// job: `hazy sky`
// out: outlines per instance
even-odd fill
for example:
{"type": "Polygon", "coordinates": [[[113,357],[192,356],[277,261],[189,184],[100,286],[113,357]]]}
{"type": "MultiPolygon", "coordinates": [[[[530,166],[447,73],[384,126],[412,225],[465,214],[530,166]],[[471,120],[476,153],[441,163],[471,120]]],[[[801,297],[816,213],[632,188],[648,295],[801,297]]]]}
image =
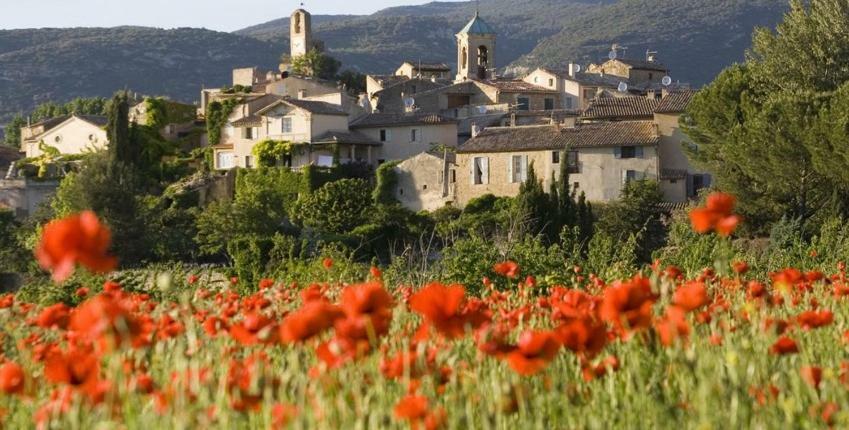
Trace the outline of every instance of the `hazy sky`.
{"type": "MultiPolygon", "coordinates": [[[[60,27],[137,25],[169,28],[178,27],[202,27],[224,31],[231,31],[285,16],[300,5],[300,0],[139,0],[0,0],[0,29],[32,28],[37,27],[60,27]]],[[[386,7],[426,3],[431,0],[304,0],[304,7],[313,14],[369,14],[386,7]]]]}

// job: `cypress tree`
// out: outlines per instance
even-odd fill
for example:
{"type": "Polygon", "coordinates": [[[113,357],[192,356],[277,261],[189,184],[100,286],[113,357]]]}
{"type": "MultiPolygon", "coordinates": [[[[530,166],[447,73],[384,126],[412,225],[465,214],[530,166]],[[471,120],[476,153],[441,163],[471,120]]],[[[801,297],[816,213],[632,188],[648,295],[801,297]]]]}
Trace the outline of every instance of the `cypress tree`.
{"type": "Polygon", "coordinates": [[[126,92],[119,92],[113,97],[108,118],[107,134],[109,141],[109,151],[114,162],[128,164],[132,165],[136,162],[138,157],[136,156],[137,148],[134,147],[131,137],[129,122],[129,107],[128,96],[126,92]]]}
{"type": "Polygon", "coordinates": [[[533,164],[532,162],[528,167],[527,179],[521,184],[518,196],[516,198],[516,203],[519,216],[526,222],[526,231],[534,235],[545,233],[546,226],[550,222],[549,197],[545,192],[541,183],[537,178],[533,164]]]}

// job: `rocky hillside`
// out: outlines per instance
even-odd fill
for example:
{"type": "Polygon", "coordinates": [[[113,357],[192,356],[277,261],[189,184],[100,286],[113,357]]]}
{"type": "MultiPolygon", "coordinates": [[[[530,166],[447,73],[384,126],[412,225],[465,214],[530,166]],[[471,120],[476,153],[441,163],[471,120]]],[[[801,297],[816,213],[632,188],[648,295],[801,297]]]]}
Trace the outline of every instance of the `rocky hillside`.
{"type": "MultiPolygon", "coordinates": [[[[161,29],[129,27],[102,29],[44,29],[0,31],[0,125],[16,112],[25,112],[44,100],[63,102],[78,96],[107,96],[120,88],[187,101],[195,101],[202,86],[221,86],[229,81],[231,68],[255,65],[268,68],[275,66],[281,53],[288,50],[288,18],[282,18],[229,34],[199,29],[161,29]]],[[[627,56],[642,57],[647,49],[659,50],[659,58],[671,67],[673,77],[697,85],[710,81],[724,66],[742,59],[754,26],[774,26],[788,6],[785,0],[481,0],[480,13],[499,33],[496,58],[499,67],[514,72],[537,66],[562,67],[572,59],[586,63],[603,59],[614,41],[628,48],[627,56]]],[[[331,54],[343,62],[343,67],[370,73],[389,73],[403,60],[441,61],[452,65],[456,60],[454,35],[474,14],[475,2],[436,2],[423,5],[389,8],[368,16],[313,16],[316,37],[324,41],[331,54]]]]}

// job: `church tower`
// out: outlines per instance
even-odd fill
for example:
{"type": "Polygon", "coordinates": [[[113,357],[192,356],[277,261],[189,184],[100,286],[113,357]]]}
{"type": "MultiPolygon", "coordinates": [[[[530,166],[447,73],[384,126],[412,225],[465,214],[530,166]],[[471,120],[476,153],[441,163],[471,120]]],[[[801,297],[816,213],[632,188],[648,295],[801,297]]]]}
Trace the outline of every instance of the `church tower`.
{"type": "Polygon", "coordinates": [[[292,14],[290,18],[290,54],[292,58],[306,54],[313,46],[311,23],[311,14],[303,9],[297,9],[292,14]]]}
{"type": "Polygon", "coordinates": [[[496,66],[495,57],[495,50],[496,34],[493,28],[482,19],[476,11],[474,18],[456,35],[458,46],[458,60],[456,82],[471,79],[485,80],[493,78],[493,72],[496,66]]]}

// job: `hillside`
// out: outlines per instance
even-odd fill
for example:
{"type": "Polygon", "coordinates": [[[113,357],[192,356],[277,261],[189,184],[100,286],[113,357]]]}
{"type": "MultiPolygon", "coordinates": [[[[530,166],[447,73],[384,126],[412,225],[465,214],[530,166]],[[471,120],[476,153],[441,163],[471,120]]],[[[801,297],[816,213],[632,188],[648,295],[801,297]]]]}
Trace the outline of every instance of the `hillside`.
{"type": "MultiPolygon", "coordinates": [[[[233,34],[189,28],[169,30],[136,27],[20,30],[0,31],[0,124],[46,100],[62,102],[78,96],[107,96],[121,88],[194,102],[202,86],[219,86],[229,82],[231,68],[245,66],[275,67],[280,54],[288,49],[288,17],[243,29],[233,34]]],[[[787,6],[785,0],[483,0],[480,5],[481,14],[499,33],[496,57],[498,66],[513,72],[536,66],[562,67],[572,59],[586,63],[603,59],[614,41],[629,48],[628,56],[641,57],[647,48],[658,50],[660,59],[671,67],[673,77],[699,86],[709,81],[725,66],[741,59],[755,25],[774,26],[787,6]]],[[[454,34],[474,15],[475,2],[435,2],[423,5],[388,8],[368,16],[313,16],[316,38],[324,40],[330,53],[343,62],[343,67],[369,73],[388,73],[404,60],[442,61],[453,66],[456,60],[454,34]]]]}
{"type": "Polygon", "coordinates": [[[282,50],[281,46],[247,37],[200,29],[180,29],[168,30],[134,27],[94,28],[18,30],[0,31],[0,123],[4,123],[13,113],[29,111],[38,103],[50,100],[63,102],[79,96],[109,96],[118,89],[127,88],[144,94],[163,95],[189,102],[197,100],[202,86],[218,86],[230,82],[232,67],[258,65],[269,68],[275,65],[282,50]]]}

